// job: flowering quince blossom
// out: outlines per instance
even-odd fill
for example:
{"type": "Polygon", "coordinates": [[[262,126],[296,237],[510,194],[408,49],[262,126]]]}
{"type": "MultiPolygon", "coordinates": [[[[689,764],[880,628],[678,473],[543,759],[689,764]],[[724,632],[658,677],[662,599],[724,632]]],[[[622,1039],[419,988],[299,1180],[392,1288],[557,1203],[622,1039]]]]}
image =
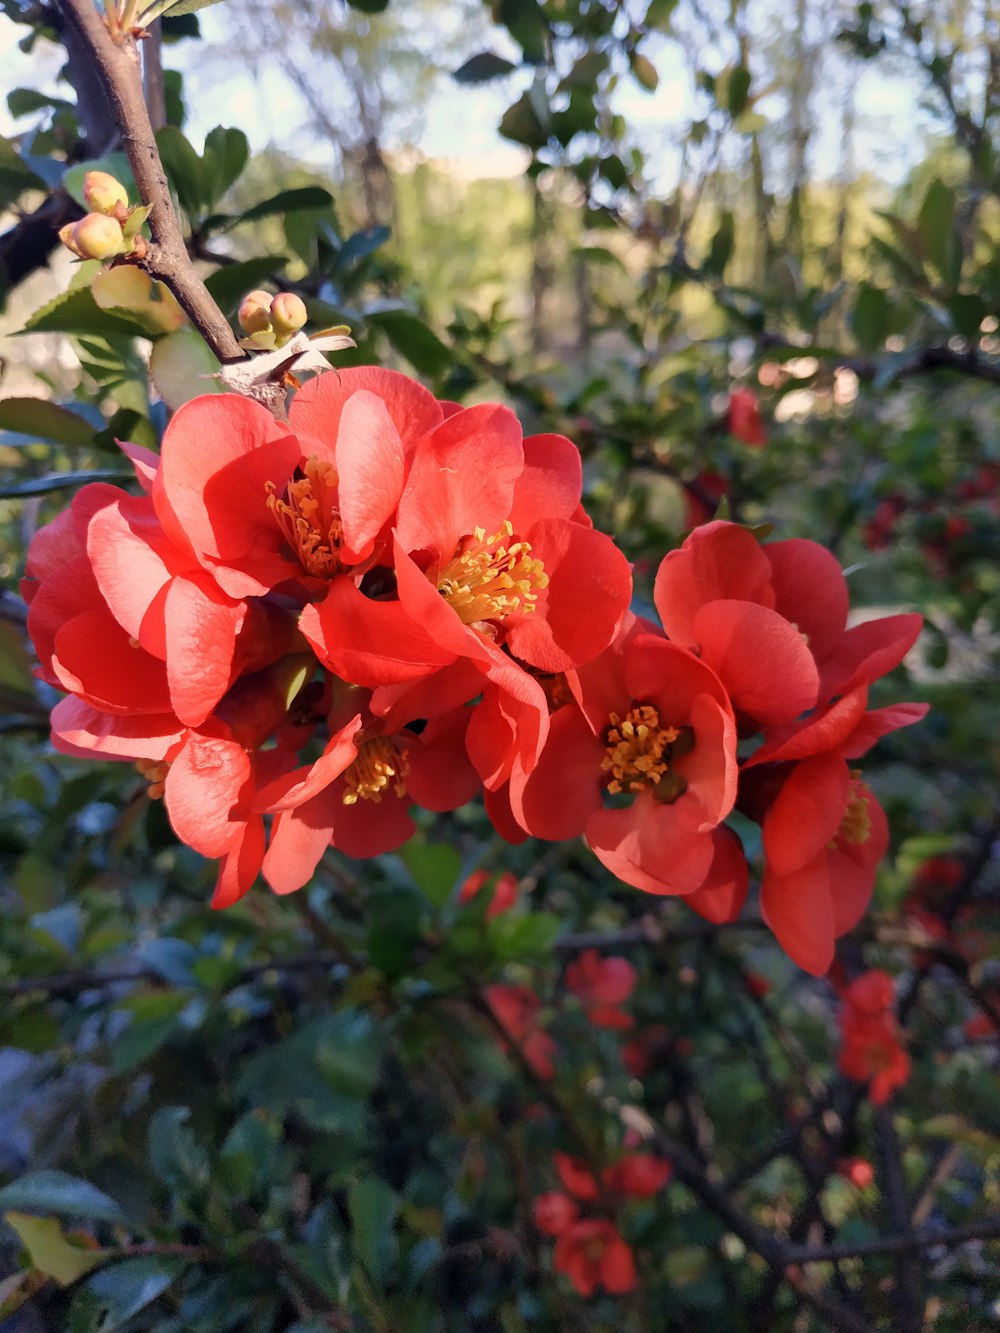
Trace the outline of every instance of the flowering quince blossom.
{"type": "Polygon", "coordinates": [[[842,1040],[838,1066],[842,1072],[855,1081],[869,1084],[869,1096],[876,1105],[884,1104],[895,1089],[905,1084],[910,1073],[910,1059],[900,1042],[899,1030],[893,1010],[895,999],[891,978],[881,970],[869,970],[858,977],[844,990],[839,1018],[842,1040]]]}
{"type": "Polygon", "coordinates": [[[504,983],[497,983],[485,988],[484,997],[497,1023],[506,1035],[510,1044],[518,1050],[537,1077],[547,1081],[555,1076],[555,1041],[540,1027],[538,1019],[542,1004],[540,999],[529,987],[504,983]]]}
{"type": "Polygon", "coordinates": [[[572,1223],[557,1236],[553,1260],[556,1270],[566,1275],[577,1292],[588,1299],[599,1286],[609,1294],[622,1294],[634,1289],[637,1279],[634,1259],[631,1249],[611,1222],[602,1218],[586,1218],[572,1223]]]}
{"type": "MultiPolygon", "coordinates": [[[[763,543],[736,523],[707,522],[659,564],[653,593],[661,627],[630,613],[631,568],[610,537],[596,531],[581,506],[582,461],[573,443],[553,433],[524,438],[514,414],[498,403],[459,408],[398,373],[367,366],[318,376],[294,394],[286,422],[233,393],[196,397],[174,414],[158,453],[124,442],[140,493],[93,483],[33,539],[23,585],[41,679],[67,695],[52,711],[53,743],[66,754],[134,762],[182,841],[220,864],[213,904],[231,905],[261,876],[282,895],[305,885],[328,847],[358,858],[398,848],[415,830],[411,810],[453,811],[482,791],[490,817],[505,839],[584,837],[597,858],[622,881],[652,894],[677,895],[712,922],[732,921],[741,911],[750,878],[740,839],[724,822],[735,808],[763,825],[762,912],[788,954],[810,972],[829,968],[835,940],[864,912],[888,837],[884,814],[853,764],[883,735],[924,715],[921,704],[868,709],[869,685],[900,662],[919,631],[919,616],[892,616],[848,628],[847,586],[833,556],[808,540],[763,543]]],[[[584,954],[567,968],[567,984],[594,1025],[624,1028],[634,975],[627,961],[584,954]]],[[[555,1045],[537,1023],[540,1001],[528,988],[496,985],[487,994],[496,1019],[543,1078],[553,1076],[555,1045]]],[[[494,885],[489,918],[514,906],[517,884],[505,874],[494,885]]],[[[482,871],[461,888],[465,902],[487,882],[482,871]]]]}
{"type": "Polygon", "coordinates": [[[636,970],[625,958],[613,957],[601,958],[596,949],[587,949],[566,967],[566,987],[581,1001],[588,1019],[594,1026],[625,1029],[632,1026],[633,1020],[620,1006],[631,995],[636,983],[636,970]]]}
{"type": "Polygon", "coordinates": [[[728,432],[736,439],[753,448],[764,448],[767,444],[767,435],[760,412],[757,396],[754,389],[745,386],[734,388],[730,391],[727,418],[728,432]]]}
{"type": "MultiPolygon", "coordinates": [[[[509,872],[504,872],[496,878],[486,915],[486,920],[492,920],[513,908],[518,902],[518,884],[514,875],[509,872]]],[[[489,882],[493,878],[488,871],[480,870],[472,873],[464,882],[459,892],[458,900],[461,904],[471,902],[489,882]]]]}

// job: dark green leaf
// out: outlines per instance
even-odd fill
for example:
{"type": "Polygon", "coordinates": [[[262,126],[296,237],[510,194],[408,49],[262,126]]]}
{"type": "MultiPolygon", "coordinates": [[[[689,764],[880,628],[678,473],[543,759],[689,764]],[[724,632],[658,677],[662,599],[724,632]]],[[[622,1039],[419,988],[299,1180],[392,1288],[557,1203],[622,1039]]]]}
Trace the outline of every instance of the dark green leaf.
{"type": "Polygon", "coordinates": [[[452,73],[456,81],[463,84],[479,84],[503,76],[517,68],[511,61],[492,52],[485,51],[472,56],[459,68],[452,73]]]}
{"type": "Polygon", "coordinates": [[[502,117],[499,126],[499,133],[509,139],[533,149],[544,147],[548,140],[549,134],[548,127],[542,123],[528,93],[524,93],[518,100],[509,107],[502,117]]]}
{"type": "Polygon", "coordinates": [[[545,58],[545,43],[547,28],[542,9],[537,0],[499,0],[498,21],[507,27],[515,41],[521,46],[526,60],[531,63],[542,63],[545,58]]]}
{"type": "Polygon", "coordinates": [[[192,217],[198,216],[204,208],[210,205],[214,196],[214,189],[205,163],[181,131],[173,126],[167,126],[156,132],[156,140],[162,161],[172,187],[182,208],[192,217]]]}
{"type": "Polygon", "coordinates": [[[88,421],[71,411],[47,400],[30,398],[10,398],[0,401],[0,430],[7,430],[71,446],[85,446],[91,444],[94,436],[94,428],[88,421]]]}
{"type": "Polygon", "coordinates": [[[981,324],[988,312],[986,304],[979,296],[973,293],[956,293],[948,300],[948,309],[955,327],[960,334],[972,342],[978,338],[981,324]]]}
{"type": "Polygon", "coordinates": [[[389,227],[381,226],[357,232],[347,238],[337,255],[337,267],[342,270],[358,263],[373,254],[389,240],[391,233],[389,227]]]}
{"type": "Polygon", "coordinates": [[[928,188],[921,206],[918,223],[920,236],[926,255],[944,282],[952,286],[958,283],[961,266],[961,251],[955,225],[955,197],[953,191],[939,179],[934,179],[928,188]]]}
{"type": "Polygon", "coordinates": [[[456,884],[461,866],[461,859],[456,849],[449,844],[430,844],[411,839],[402,849],[400,854],[415,882],[435,906],[441,907],[447,902],[456,884]]]}
{"type": "Polygon", "coordinates": [[[0,1210],[16,1210],[42,1214],[66,1215],[124,1224],[127,1219],[121,1207],[111,1198],[86,1181],[57,1170],[42,1170],[21,1177],[0,1190],[0,1210]]]}
{"type": "Polygon", "coordinates": [[[735,117],[739,116],[745,109],[750,88],[751,78],[749,70],[742,66],[737,66],[729,72],[726,91],[727,107],[731,115],[735,117]]]}
{"type": "Polygon", "coordinates": [[[365,13],[371,14],[375,14],[384,12],[388,5],[388,0],[347,0],[351,7],[365,13]]]}
{"type": "Polygon", "coordinates": [[[211,193],[210,203],[220,199],[241,174],[245,167],[249,156],[249,145],[245,134],[240,129],[219,127],[212,130],[205,138],[204,159],[207,179],[211,193]]]}
{"type": "Polygon", "coordinates": [[[428,326],[416,317],[405,312],[371,312],[368,317],[370,322],[383,329],[393,347],[409,360],[418,372],[433,377],[443,375],[451,365],[452,355],[448,348],[428,326]]]}
{"type": "Polygon", "coordinates": [[[85,1310],[91,1320],[98,1314],[98,1322],[89,1324],[98,1333],[113,1333],[163,1294],[187,1266],[186,1260],[162,1256],[132,1258],[104,1268],[86,1280],[74,1303],[79,1310],[85,1310]]]}
{"type": "Polygon", "coordinates": [[[25,164],[12,143],[0,136],[0,207],[5,207],[15,202],[26,189],[46,189],[43,180],[25,164]]]}
{"type": "Polygon", "coordinates": [[[889,330],[891,309],[888,297],[884,291],[867,283],[861,283],[851,317],[851,326],[858,343],[867,350],[876,350],[882,347],[889,330]]]}
{"type": "Polygon", "coordinates": [[[713,276],[721,277],[733,254],[735,242],[735,230],[733,214],[727,211],[721,215],[718,227],[711,241],[708,253],[704,261],[704,269],[713,276]]]}
{"type": "Polygon", "coordinates": [[[161,1107],[154,1115],[149,1126],[149,1157],[154,1171],[173,1190],[184,1198],[205,1186],[210,1178],[207,1155],[186,1123],[191,1114],[187,1107],[161,1107]]]}
{"type": "Polygon", "coordinates": [[[232,226],[270,216],[299,211],[332,208],[333,200],[328,191],[316,186],[309,186],[283,191],[267,200],[263,201],[236,217],[230,224],[232,226]]]}
{"type": "Polygon", "coordinates": [[[26,88],[16,88],[7,95],[7,103],[11,116],[16,118],[42,110],[53,109],[73,110],[73,104],[63,99],[51,97],[34,89],[26,88]]]}
{"type": "Polygon", "coordinates": [[[102,310],[95,302],[89,287],[70,289],[56,297],[33,314],[26,323],[22,333],[57,332],[79,335],[91,334],[129,337],[146,336],[145,326],[121,313],[102,310]]]}
{"type": "Polygon", "coordinates": [[[399,1206],[398,1197],[385,1181],[377,1177],[370,1177],[352,1186],[348,1200],[348,1204],[352,1227],[352,1243],[355,1254],[370,1279],[380,1288],[384,1286],[396,1257],[398,1246],[392,1229],[399,1206]]]}

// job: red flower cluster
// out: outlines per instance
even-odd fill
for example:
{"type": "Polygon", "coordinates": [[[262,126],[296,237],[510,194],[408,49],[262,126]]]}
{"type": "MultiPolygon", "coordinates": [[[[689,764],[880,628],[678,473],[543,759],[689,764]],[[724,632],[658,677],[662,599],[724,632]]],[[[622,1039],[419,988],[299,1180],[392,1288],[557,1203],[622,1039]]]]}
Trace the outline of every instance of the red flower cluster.
{"type": "Polygon", "coordinates": [[[107,485],[91,485],[32,542],[24,588],[42,677],[70,695],[53,710],[53,737],[60,750],[137,761],[181,839],[221,864],[214,903],[231,904],[262,874],[280,894],[301,888],[330,844],[356,858],[399,847],[412,833],[411,804],[446,812],[503,780],[514,761],[529,770],[546,736],[549,709],[538,675],[580,667],[611,641],[626,610],[631,586],[627,561],[581,511],[582,463],[572,443],[553,434],[524,439],[514,414],[498,404],[456,409],[394,372],[366,367],[320,376],[296,394],[285,425],[248,399],[225,395],[197,398],[176,413],[159,456],[125,445],[146,494],[136,497],[107,485]]]}
{"type": "MultiPolygon", "coordinates": [[[[508,871],[495,878],[486,915],[487,920],[492,920],[496,917],[512,909],[518,903],[518,887],[516,877],[508,871]]],[[[459,892],[458,899],[460,903],[470,903],[493,878],[489,871],[480,870],[472,873],[464,882],[459,892]]]]}
{"type": "Polygon", "coordinates": [[[556,1237],[554,1267],[566,1275],[579,1294],[589,1298],[599,1286],[612,1295],[632,1291],[637,1280],[633,1253],[609,1216],[581,1215],[581,1205],[613,1212],[630,1200],[654,1197],[670,1178],[673,1169],[668,1161],[645,1154],[627,1154],[596,1175],[583,1160],[556,1151],[553,1161],[565,1192],[555,1191],[538,1196],[535,1203],[535,1223],[544,1234],[556,1237]]]}
{"type": "MultiPolygon", "coordinates": [[[[53,711],[53,741],[63,752],[134,761],[184,842],[221,863],[214,905],[235,902],[261,873],[279,894],[305,885],[328,846],[361,858],[398,848],[413,832],[412,806],[448,812],[483,790],[491,819],[507,839],[585,837],[594,853],[621,880],[653,894],[679,895],[713,922],[734,918],[747,894],[748,870],[739,838],[724,822],[735,807],[763,824],[763,912],[789,956],[812,973],[829,968],[835,940],[863,914],[888,836],[882,810],[851,764],[883,734],[924,715],[918,704],[866,711],[868,685],[900,661],[919,631],[919,616],[893,616],[847,629],[847,586],[833,556],[811,541],[760,543],[754,533],[728,521],[705,524],[660,563],[653,594],[662,628],[627,612],[632,583],[627,561],[581,510],[581,456],[563,436],[523,437],[513,413],[494,403],[459,409],[395,372],[363,367],[319,376],[294,396],[286,424],[245,398],[221,395],[192,400],[170,422],[160,455],[126,444],[144,495],[92,484],[32,542],[24,587],[42,678],[69,694],[53,711]]],[[[581,958],[568,975],[593,1021],[626,1024],[627,962],[581,958]]],[[[510,887],[497,884],[489,914],[511,905],[510,887]]]]}
{"type": "Polygon", "coordinates": [[[651,893],[678,895],[710,921],[734,919],[747,893],[748,873],[741,845],[724,821],[735,805],[762,824],[766,864],[762,892],[763,912],[786,952],[807,971],[822,975],[832,963],[835,938],[852,928],[866,908],[888,836],[883,810],[848,761],[858,759],[884,733],[922,718],[927,707],[910,704],[867,711],[868,685],[900,662],[920,631],[919,615],[897,615],[847,628],[848,592],[835,557],[812,541],[792,540],[761,545],[752,532],[732,522],[714,522],[699,528],[660,564],[653,595],[663,628],[629,616],[614,643],[589,663],[561,675],[549,694],[549,732],[531,770],[513,760],[504,808],[498,791],[489,807],[501,832],[516,826],[536,836],[557,839],[585,834],[592,851],[619,879],[651,893]]]}
{"type": "Polygon", "coordinates": [[[839,1019],[843,1039],[837,1067],[855,1082],[870,1082],[869,1093],[876,1106],[885,1103],[893,1091],[906,1083],[910,1070],[910,1059],[900,1042],[900,1035],[894,1012],[894,993],[891,978],[881,970],[869,970],[857,977],[844,991],[839,1019]]]}

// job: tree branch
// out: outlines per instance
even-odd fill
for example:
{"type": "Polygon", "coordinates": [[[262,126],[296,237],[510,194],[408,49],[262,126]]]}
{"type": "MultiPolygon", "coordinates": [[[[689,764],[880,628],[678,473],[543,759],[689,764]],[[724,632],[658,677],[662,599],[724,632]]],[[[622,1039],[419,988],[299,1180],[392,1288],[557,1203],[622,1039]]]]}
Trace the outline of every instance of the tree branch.
{"type": "Polygon", "coordinates": [[[180,226],[172,205],[167,182],[143,96],[135,39],[128,34],[116,43],[91,0],[59,0],[63,11],[89,50],[106,93],[143,202],[152,206],[149,222],[153,240],[140,264],[150,275],[166,283],[221,364],[246,359],[231,328],[195,270],[186,249],[180,226]]]}

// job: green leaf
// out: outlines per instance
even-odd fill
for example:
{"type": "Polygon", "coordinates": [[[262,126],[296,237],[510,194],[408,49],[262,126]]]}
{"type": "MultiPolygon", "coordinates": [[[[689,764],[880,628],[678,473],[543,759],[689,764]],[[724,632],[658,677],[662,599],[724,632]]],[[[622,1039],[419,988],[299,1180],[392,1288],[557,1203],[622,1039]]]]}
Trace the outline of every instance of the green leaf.
{"type": "Polygon", "coordinates": [[[746,107],[751,81],[750,71],[743,66],[737,66],[730,71],[726,84],[726,102],[729,113],[735,117],[740,115],[746,107]]]}
{"type": "Polygon", "coordinates": [[[449,844],[429,844],[412,839],[401,849],[400,856],[418,886],[435,906],[440,907],[448,901],[455,887],[461,868],[461,859],[457,850],[449,844]]]}
{"type": "Polygon", "coordinates": [[[103,1260],[104,1251],[83,1249],[73,1243],[64,1235],[61,1223],[54,1217],[39,1217],[11,1211],[4,1214],[4,1221],[17,1234],[28,1253],[33,1267],[63,1286],[71,1285],[103,1260]]]}
{"type": "Polygon", "coordinates": [[[194,13],[200,10],[220,2],[220,0],[154,0],[153,4],[140,15],[140,22],[144,27],[161,15],[166,15],[172,18],[194,13]]]}
{"type": "Polygon", "coordinates": [[[380,1288],[384,1286],[398,1251],[398,1244],[392,1229],[399,1206],[398,1196],[384,1180],[373,1176],[354,1184],[349,1193],[348,1206],[352,1227],[352,1243],[355,1255],[372,1281],[380,1288]]]}
{"type": "Polygon", "coordinates": [[[348,237],[337,254],[337,268],[343,270],[355,265],[376,252],[389,240],[391,233],[389,227],[379,226],[357,232],[348,237]]]}
{"type": "Polygon", "coordinates": [[[86,446],[92,443],[94,432],[93,425],[72,411],[46,400],[31,398],[9,398],[0,402],[0,430],[7,430],[74,447],[86,446]]]}
{"type": "Polygon", "coordinates": [[[885,291],[863,282],[859,287],[853,311],[850,318],[851,328],[859,344],[866,350],[873,351],[882,347],[889,330],[891,311],[889,299],[885,291]]]}
{"type": "Polygon", "coordinates": [[[283,191],[267,200],[261,202],[234,218],[228,226],[232,227],[242,223],[255,221],[265,217],[293,212],[333,208],[333,198],[326,190],[316,186],[308,186],[283,191]]]}
{"type": "Polygon", "coordinates": [[[6,207],[15,202],[26,189],[46,189],[45,184],[39,176],[26,165],[11,142],[0,136],[0,207],[6,207]]]}
{"type": "Polygon", "coordinates": [[[156,132],[156,141],[164,167],[174,191],[181,206],[189,216],[196,216],[213,201],[214,189],[209,177],[206,164],[180,130],[172,126],[166,126],[156,132]]]}
{"type": "Polygon", "coordinates": [[[526,60],[531,63],[542,63],[545,58],[545,42],[547,30],[543,12],[538,0],[500,0],[497,21],[506,26],[514,39],[522,48],[526,60]]]}
{"type": "Polygon", "coordinates": [[[73,1314],[78,1320],[83,1311],[90,1317],[89,1327],[96,1333],[113,1333],[160,1297],[172,1284],[188,1264],[186,1260],[163,1256],[150,1256],[129,1259],[103,1268],[88,1279],[74,1300],[73,1314]]]}
{"type": "Polygon", "coordinates": [[[368,316],[369,321],[382,329],[395,349],[407,358],[418,372],[434,378],[443,375],[451,367],[452,355],[449,349],[427,325],[411,313],[397,312],[371,312],[368,316]]]}
{"type": "Polygon", "coordinates": [[[394,981],[407,971],[414,951],[421,939],[421,897],[406,886],[394,886],[381,890],[372,897],[369,911],[370,921],[368,937],[369,954],[372,965],[394,981]]]}
{"type": "Polygon", "coordinates": [[[505,75],[517,68],[513,62],[490,51],[483,51],[471,57],[453,73],[452,77],[460,84],[479,84],[505,75]]]}
{"type": "Polygon", "coordinates": [[[34,89],[21,87],[12,90],[7,96],[7,103],[11,116],[15,118],[47,109],[74,110],[73,104],[63,99],[51,97],[34,89]]]}
{"type": "Polygon", "coordinates": [[[926,255],[945,283],[954,286],[958,283],[961,267],[961,251],[955,225],[955,197],[953,191],[939,179],[935,179],[930,184],[921,205],[918,221],[919,233],[926,255]]]}
{"type": "Polygon", "coordinates": [[[502,136],[532,149],[539,149],[545,146],[549,137],[549,127],[542,123],[531,96],[526,92],[506,110],[501,119],[498,130],[502,136]]]}
{"type": "Polygon", "coordinates": [[[981,297],[974,293],[956,293],[947,301],[947,307],[953,323],[957,331],[970,341],[974,341],[979,337],[981,323],[989,312],[986,304],[981,297]]]}
{"type": "Polygon", "coordinates": [[[388,5],[388,0],[347,0],[351,7],[361,12],[369,14],[375,14],[384,12],[388,5]]]}
{"type": "Polygon", "coordinates": [[[733,254],[735,242],[735,228],[733,214],[727,211],[722,213],[718,227],[713,237],[703,265],[704,269],[713,276],[721,277],[733,254]]]}
{"type": "Polygon", "coordinates": [[[208,1184],[209,1168],[207,1155],[186,1123],[190,1116],[189,1108],[176,1106],[160,1107],[151,1119],[149,1130],[149,1158],[154,1171],[170,1188],[183,1197],[188,1197],[208,1184]]]}
{"type": "Polygon", "coordinates": [[[520,916],[503,913],[488,924],[488,934],[499,959],[522,959],[530,955],[549,955],[560,928],[560,920],[552,914],[538,912],[520,916]]]}
{"type": "Polygon", "coordinates": [[[88,1182],[57,1170],[42,1170],[21,1177],[0,1190],[0,1209],[24,1210],[39,1213],[76,1216],[116,1223],[124,1223],[128,1220],[119,1205],[107,1195],[88,1182]]]}
{"type": "Polygon", "coordinates": [[[150,378],[156,391],[169,408],[174,411],[193,398],[206,394],[225,392],[225,387],[219,379],[213,378],[219,371],[219,364],[211,350],[197,332],[192,327],[183,327],[156,342],[151,351],[149,365],[150,378]]]}
{"type": "Polygon", "coordinates": [[[121,1007],[132,1014],[132,1021],[114,1044],[111,1057],[111,1069],[116,1074],[123,1074],[138,1066],[164,1045],[178,1027],[181,1015],[189,1003],[189,996],[175,992],[159,990],[140,994],[125,1002],[121,1007]]]}
{"type": "Polygon", "coordinates": [[[105,336],[119,335],[128,337],[147,336],[145,327],[141,322],[121,313],[103,310],[96,304],[89,287],[68,290],[56,297],[34,313],[22,329],[21,333],[56,332],[80,335],[95,334],[105,336]]]}
{"type": "Polygon", "coordinates": [[[83,190],[84,177],[91,171],[103,171],[116,178],[127,189],[131,202],[138,203],[138,192],[127,156],[124,152],[114,152],[99,158],[86,160],[70,167],[65,171],[62,182],[63,187],[81,207],[86,208],[83,190]]]}
{"type": "Polygon", "coordinates": [[[206,136],[203,158],[211,191],[211,202],[218,200],[240,176],[246,165],[249,154],[249,144],[246,136],[241,129],[217,126],[206,136]]]}

